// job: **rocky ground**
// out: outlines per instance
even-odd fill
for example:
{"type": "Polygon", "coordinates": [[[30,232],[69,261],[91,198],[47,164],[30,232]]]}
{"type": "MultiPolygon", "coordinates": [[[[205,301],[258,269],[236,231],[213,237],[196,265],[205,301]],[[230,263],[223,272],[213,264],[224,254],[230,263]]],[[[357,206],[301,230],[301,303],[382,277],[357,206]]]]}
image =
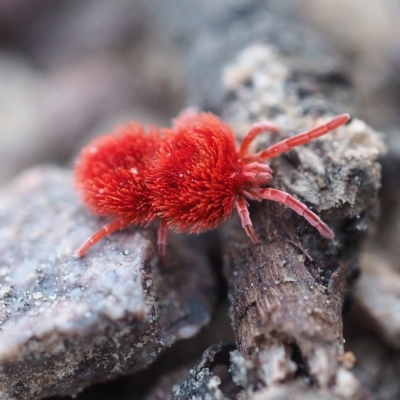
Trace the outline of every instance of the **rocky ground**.
{"type": "Polygon", "coordinates": [[[398,399],[400,363],[400,245],[400,121],[399,117],[400,7],[388,0],[318,2],[314,0],[289,1],[189,0],[46,1],[4,0],[0,2],[0,251],[0,399],[119,399],[124,400],[187,399],[398,399]],[[324,219],[335,232],[335,240],[327,241],[292,211],[274,202],[251,203],[251,216],[261,243],[255,247],[245,235],[236,217],[217,230],[201,235],[171,235],[166,259],[160,261],[156,249],[156,227],[132,227],[109,236],[79,260],[73,255],[77,247],[106,221],[90,215],[80,202],[72,183],[72,166],[79,149],[91,138],[129,120],[166,126],[187,105],[215,112],[233,126],[239,142],[252,123],[266,118],[280,126],[278,134],[260,136],[255,145],[259,150],[276,141],[321,124],[340,113],[350,112],[351,122],[318,140],[272,159],[273,186],[297,197],[324,219]]]}

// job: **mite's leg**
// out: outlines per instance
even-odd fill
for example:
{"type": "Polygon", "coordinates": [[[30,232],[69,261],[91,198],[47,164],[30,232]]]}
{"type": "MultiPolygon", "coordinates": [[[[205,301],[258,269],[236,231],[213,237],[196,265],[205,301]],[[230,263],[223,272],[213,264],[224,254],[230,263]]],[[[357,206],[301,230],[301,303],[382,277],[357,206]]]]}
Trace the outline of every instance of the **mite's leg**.
{"type": "Polygon", "coordinates": [[[261,121],[252,125],[249,130],[246,134],[241,144],[239,151],[239,157],[242,158],[247,155],[248,149],[251,143],[255,138],[259,134],[266,131],[273,132],[278,132],[278,125],[271,122],[265,121],[261,121]]]}
{"type": "Polygon", "coordinates": [[[305,132],[296,135],[292,137],[279,142],[277,144],[273,145],[262,151],[253,155],[249,155],[249,156],[245,158],[249,161],[261,161],[266,159],[273,158],[287,151],[296,146],[302,145],[335,129],[349,121],[350,117],[350,114],[343,114],[334,118],[328,123],[305,132]]]}
{"type": "Polygon", "coordinates": [[[123,219],[116,219],[105,225],[99,230],[93,234],[85,241],[83,245],[79,247],[75,253],[78,258],[82,257],[88,249],[94,245],[98,242],[103,238],[111,234],[117,230],[125,227],[129,225],[130,221],[123,219]]]}
{"type": "Polygon", "coordinates": [[[303,217],[313,226],[319,231],[322,236],[329,239],[334,239],[334,234],[332,230],[315,214],[310,210],[302,203],[287,193],[272,188],[268,188],[260,191],[260,196],[264,199],[275,201],[283,204],[287,206],[303,217]]]}
{"type": "Polygon", "coordinates": [[[259,242],[252,224],[247,206],[245,199],[241,197],[240,197],[236,199],[236,203],[235,203],[241,222],[242,226],[246,232],[247,236],[249,236],[253,243],[257,244],[259,242]]]}
{"type": "Polygon", "coordinates": [[[168,230],[167,223],[163,220],[161,218],[158,233],[158,238],[157,243],[159,255],[164,258],[166,256],[167,238],[168,234],[168,230]]]}

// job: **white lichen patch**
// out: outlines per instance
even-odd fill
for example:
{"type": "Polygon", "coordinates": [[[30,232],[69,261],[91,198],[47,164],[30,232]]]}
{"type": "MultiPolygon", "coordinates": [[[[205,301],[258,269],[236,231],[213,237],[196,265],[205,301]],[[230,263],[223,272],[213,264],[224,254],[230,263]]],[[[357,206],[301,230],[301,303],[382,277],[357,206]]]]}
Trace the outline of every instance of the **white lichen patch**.
{"type": "MultiPolygon", "coordinates": [[[[333,145],[337,153],[342,155],[347,159],[358,158],[363,157],[367,159],[375,160],[386,153],[386,148],[383,141],[385,136],[381,133],[376,131],[360,119],[354,118],[347,126],[338,129],[331,133],[333,135],[334,141],[333,145]]],[[[330,140],[326,137],[322,137],[321,140],[330,140]]]]}
{"type": "Polygon", "coordinates": [[[352,373],[344,368],[339,368],[336,375],[336,383],[333,389],[333,392],[338,395],[342,398],[347,399],[352,399],[355,394],[360,387],[360,383],[352,373]]]}
{"type": "Polygon", "coordinates": [[[289,379],[295,373],[297,369],[297,365],[290,359],[289,353],[286,348],[283,344],[279,344],[271,347],[267,351],[263,351],[260,355],[260,360],[262,364],[262,375],[266,386],[271,386],[289,379]]]}

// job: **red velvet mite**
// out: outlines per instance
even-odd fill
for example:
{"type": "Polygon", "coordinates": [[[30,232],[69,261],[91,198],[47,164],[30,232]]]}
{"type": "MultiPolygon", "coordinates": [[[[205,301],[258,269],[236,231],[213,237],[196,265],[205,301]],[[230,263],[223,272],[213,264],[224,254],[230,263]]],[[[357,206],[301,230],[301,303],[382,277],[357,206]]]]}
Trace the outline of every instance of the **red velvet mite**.
{"type": "Polygon", "coordinates": [[[146,225],[156,218],[160,220],[158,235],[158,246],[160,255],[164,256],[166,252],[167,233],[169,229],[179,232],[199,233],[216,227],[230,216],[236,208],[245,232],[254,243],[258,242],[249,214],[247,201],[273,200],[284,204],[302,216],[326,238],[331,239],[335,236],[331,229],[315,214],[302,203],[287,193],[266,186],[271,182],[273,171],[265,162],[295,147],[306,143],[333,130],[346,123],[351,117],[347,114],[339,115],[326,124],[281,141],[257,153],[249,153],[249,145],[257,135],[264,131],[277,131],[277,125],[264,121],[254,124],[246,134],[240,146],[237,146],[232,128],[212,113],[197,113],[188,109],[175,120],[171,129],[164,128],[159,131],[153,127],[146,133],[139,124],[126,125],[113,133],[96,139],[82,150],[75,167],[76,185],[87,207],[96,214],[110,216],[112,221],[90,237],[75,253],[80,258],[89,248],[105,236],[132,223],[146,225]]]}

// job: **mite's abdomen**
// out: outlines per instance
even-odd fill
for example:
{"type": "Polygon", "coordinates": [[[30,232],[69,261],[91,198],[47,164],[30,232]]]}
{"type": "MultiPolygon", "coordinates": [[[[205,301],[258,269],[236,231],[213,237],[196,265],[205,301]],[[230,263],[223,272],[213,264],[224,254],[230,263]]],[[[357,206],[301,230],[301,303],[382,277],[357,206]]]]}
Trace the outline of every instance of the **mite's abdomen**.
{"type": "Polygon", "coordinates": [[[147,134],[139,124],[127,124],[116,129],[110,134],[93,140],[81,151],[75,166],[75,184],[84,202],[93,213],[103,215],[122,216],[136,223],[140,223],[150,218],[152,208],[147,187],[145,181],[149,168],[152,164],[154,154],[159,147],[160,141],[156,128],[151,128],[147,134]]]}

